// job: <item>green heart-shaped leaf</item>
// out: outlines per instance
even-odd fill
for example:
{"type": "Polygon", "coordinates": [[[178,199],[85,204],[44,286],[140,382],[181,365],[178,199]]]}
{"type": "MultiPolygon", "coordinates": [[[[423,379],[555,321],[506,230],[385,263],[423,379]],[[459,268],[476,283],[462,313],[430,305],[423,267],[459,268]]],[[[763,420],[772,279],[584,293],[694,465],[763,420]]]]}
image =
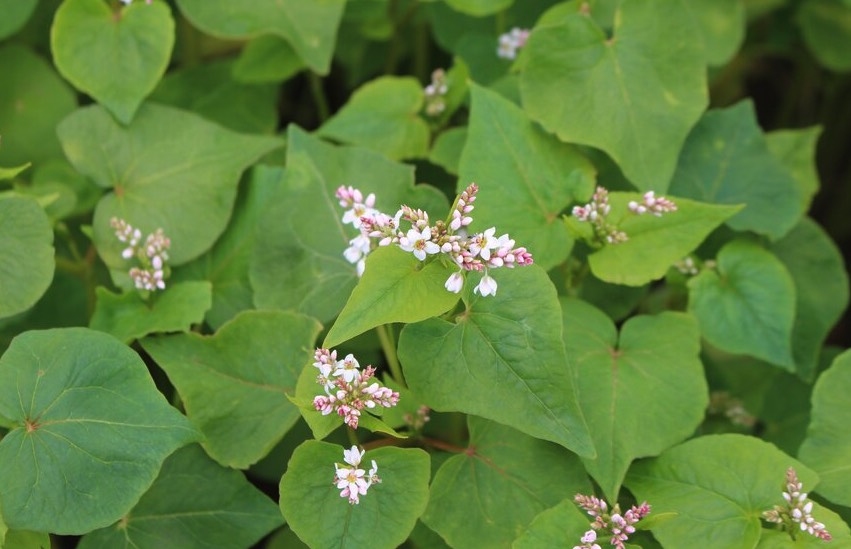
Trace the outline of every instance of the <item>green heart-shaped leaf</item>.
{"type": "Polygon", "coordinates": [[[34,199],[24,197],[11,196],[0,199],[0,257],[4,257],[0,271],[0,318],[7,317],[24,311],[33,306],[48,288],[53,278],[55,265],[54,260],[53,233],[50,222],[44,211],[34,199]]]}
{"type": "Polygon", "coordinates": [[[109,335],[83,328],[68,328],[27,332],[15,338],[0,361],[0,415],[14,421],[14,427],[0,442],[0,461],[6,465],[0,470],[0,499],[6,524],[12,528],[66,534],[81,534],[117,521],[131,509],[154,480],[164,459],[176,449],[199,438],[188,420],[171,407],[157,390],[141,358],[134,352],[109,335]]]}
{"type": "Polygon", "coordinates": [[[51,30],[51,48],[56,66],[62,75],[77,88],[91,96],[106,107],[123,123],[129,123],[144,99],[155,87],[167,68],[174,42],[174,23],[167,3],[158,1],[148,5],[138,2],[114,10],[109,4],[101,0],[65,0],[57,10],[51,30]]]}
{"type": "Polygon", "coordinates": [[[851,60],[847,54],[851,46],[851,5],[841,0],[810,0],[800,4],[797,16],[797,21],[806,44],[820,64],[833,71],[844,72],[851,70],[851,60]]]}
{"type": "Polygon", "coordinates": [[[24,25],[30,17],[35,9],[38,0],[0,0],[0,13],[3,13],[3,17],[0,21],[0,39],[4,39],[12,35],[24,25]]]}
{"type": "Polygon", "coordinates": [[[778,130],[765,134],[766,145],[773,156],[779,159],[788,172],[796,181],[803,197],[804,203],[804,212],[809,210],[813,197],[818,191],[820,187],[820,182],[815,160],[817,143],[822,132],[821,125],[795,130],[778,130]]]}
{"type": "Polygon", "coordinates": [[[590,528],[588,515],[579,509],[571,496],[557,505],[540,513],[531,523],[522,535],[516,539],[512,545],[512,549],[537,549],[545,547],[558,547],[577,543],[590,528]]]}

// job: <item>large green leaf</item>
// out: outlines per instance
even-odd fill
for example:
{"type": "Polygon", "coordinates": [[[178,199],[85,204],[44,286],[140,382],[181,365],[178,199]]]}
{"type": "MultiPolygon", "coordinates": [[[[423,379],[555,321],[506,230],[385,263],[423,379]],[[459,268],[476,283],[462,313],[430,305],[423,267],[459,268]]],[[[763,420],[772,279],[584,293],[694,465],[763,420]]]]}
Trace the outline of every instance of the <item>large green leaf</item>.
{"type": "Polygon", "coordinates": [[[808,211],[814,195],[818,192],[820,185],[819,177],[815,162],[817,142],[822,132],[821,126],[813,126],[808,128],[793,130],[778,130],[765,134],[766,145],[771,153],[780,160],[787,170],[794,178],[804,198],[804,211],[808,211]]]}
{"type": "Polygon", "coordinates": [[[577,400],[574,383],[574,373],[566,358],[562,341],[561,311],[555,289],[544,271],[534,265],[511,270],[503,269],[492,272],[499,285],[498,295],[484,298],[473,294],[473,282],[468,280],[463,297],[466,310],[453,321],[435,318],[406,326],[401,332],[398,351],[408,385],[429,406],[440,411],[459,411],[478,415],[513,427],[529,435],[556,442],[586,457],[594,457],[594,447],[577,400]]]}
{"type": "Polygon", "coordinates": [[[280,482],[280,508],[291,529],[310,547],[316,549],[351,547],[367,547],[377,549],[398,547],[408,536],[428,503],[429,457],[423,450],[385,447],[367,451],[360,465],[365,470],[369,469],[372,459],[376,462],[381,483],[372,485],[357,505],[351,505],[346,498],[340,497],[339,491],[331,480],[335,478],[335,463],[343,463],[343,447],[319,441],[306,441],[296,449],[280,482]]]}
{"type": "Polygon", "coordinates": [[[655,2],[624,2],[618,7],[613,34],[610,38],[590,15],[576,13],[562,19],[560,24],[545,26],[532,33],[524,50],[525,62],[520,82],[523,105],[532,118],[565,141],[589,145],[602,149],[616,161],[630,181],[643,190],[666,191],[681,148],[690,129],[697,122],[707,103],[704,51],[692,21],[692,14],[680,0],[660,0],[655,2]]]}
{"type": "Polygon", "coordinates": [[[851,70],[851,59],[848,54],[851,44],[851,5],[841,0],[809,0],[800,4],[797,20],[802,32],[805,42],[817,60],[824,66],[833,71],[843,72],[851,70]]]}
{"type": "Polygon", "coordinates": [[[115,294],[103,287],[96,288],[97,304],[89,325],[93,329],[108,333],[127,343],[153,333],[179,331],[189,331],[193,324],[199,324],[203,321],[204,313],[212,306],[211,283],[204,281],[192,281],[176,284],[169,284],[166,290],[152,294],[150,301],[145,301],[136,290],[131,290],[121,294],[115,294]]]}
{"type": "Polygon", "coordinates": [[[851,410],[851,403],[848,397],[851,392],[851,353],[846,352],[835,359],[831,367],[821,375],[815,385],[812,397],[812,417],[806,437],[799,451],[799,458],[809,466],[818,472],[823,482],[817,492],[829,500],[839,505],[851,506],[851,462],[848,458],[851,453],[851,432],[846,424],[851,410]]]}
{"type": "MultiPolygon", "coordinates": [[[[742,206],[726,206],[702,203],[675,197],[669,197],[676,203],[677,211],[667,213],[660,217],[652,215],[635,215],[628,210],[628,202],[633,201],[641,202],[641,196],[635,193],[611,192],[608,197],[612,212],[608,219],[628,235],[626,242],[605,246],[589,256],[589,264],[595,276],[606,282],[635,286],[639,286],[663,277],[672,265],[693,251],[717,227],[740,210],[742,206]]],[[[572,216],[565,218],[566,225],[578,234],[591,234],[588,222],[580,222],[572,216]]]]}
{"type": "Polygon", "coordinates": [[[428,152],[430,131],[427,124],[418,114],[422,107],[424,96],[422,86],[412,77],[382,77],[365,84],[354,92],[348,102],[318,130],[319,135],[341,142],[361,146],[378,151],[393,159],[425,157],[428,152]]]}
{"type": "Polygon", "coordinates": [[[795,314],[795,288],[794,281],[785,267],[772,253],[749,241],[735,240],[724,246],[717,257],[717,270],[705,270],[689,281],[689,310],[698,319],[703,337],[719,348],[729,352],[747,354],[793,371],[795,367],[791,346],[791,337],[795,314]]]}
{"type": "Polygon", "coordinates": [[[744,39],[746,22],[745,17],[745,6],[743,0],[684,0],[683,4],[691,10],[696,26],[700,31],[703,41],[705,58],[708,64],[714,66],[721,66],[727,63],[737,52],[744,39]]]}
{"type": "Polygon", "coordinates": [[[573,543],[578,543],[584,533],[590,529],[589,525],[590,521],[589,517],[585,512],[580,510],[571,497],[539,514],[531,523],[522,535],[518,537],[512,545],[512,549],[537,549],[547,547],[566,547],[573,543]]]}
{"type": "Polygon", "coordinates": [[[626,471],[635,458],[657,455],[667,448],[689,437],[703,420],[708,400],[708,391],[700,358],[700,336],[696,322],[690,316],[680,313],[666,312],[656,316],[635,316],[622,325],[620,337],[613,321],[601,311],[581,300],[562,300],[565,348],[568,358],[576,366],[579,400],[598,454],[596,459],[584,459],[585,468],[601,487],[609,501],[616,501],[626,471]]]}
{"type": "Polygon", "coordinates": [[[12,196],[0,199],[0,257],[4,258],[0,265],[0,318],[7,317],[24,311],[33,306],[48,288],[53,278],[55,264],[54,260],[53,233],[48,217],[36,201],[25,197],[12,196]]]}
{"type": "Polygon", "coordinates": [[[451,274],[457,271],[457,266],[447,266],[438,259],[424,264],[411,254],[392,245],[374,251],[368,257],[364,274],[325,339],[324,347],[331,348],[377,326],[395,322],[414,323],[443,314],[457,304],[458,296],[446,290],[444,285],[451,274]]]}
{"type": "Polygon", "coordinates": [[[38,0],[0,0],[0,13],[4,14],[0,22],[0,39],[4,39],[18,31],[27,21],[36,7],[38,0]]]}
{"type": "Polygon", "coordinates": [[[446,4],[458,11],[472,16],[479,17],[495,14],[508,8],[514,3],[514,0],[445,0],[446,4]]]}
{"type": "Polygon", "coordinates": [[[236,81],[248,83],[280,82],[288,79],[305,68],[303,63],[296,53],[287,41],[275,35],[262,35],[248,42],[241,52],[233,67],[233,76],[236,81]]]}
{"type": "Polygon", "coordinates": [[[679,161],[670,193],[706,202],[725,204],[746,204],[746,208],[729,220],[726,225],[737,231],[751,230],[778,240],[799,221],[809,200],[783,162],[772,154],[758,125],[752,103],[743,101],[731,107],[707,112],[689,136],[679,161]]]}
{"type": "Polygon", "coordinates": [[[174,42],[174,23],[167,3],[158,1],[148,5],[138,2],[115,9],[101,0],[65,0],[57,10],[51,30],[51,48],[56,66],[62,75],[76,87],[102,104],[123,123],[129,123],[144,99],[154,88],[166,70],[174,42]]]}
{"type": "Polygon", "coordinates": [[[796,310],[792,334],[792,347],[796,371],[803,379],[812,380],[815,373],[822,345],[833,327],[846,309],[849,299],[849,281],[842,255],[830,238],[818,224],[809,218],[805,218],[784,237],[771,245],[770,249],[787,268],[795,284],[796,310]]]}
{"type": "Polygon", "coordinates": [[[91,178],[100,186],[114,191],[103,196],[97,206],[93,223],[95,243],[101,256],[110,267],[122,269],[125,264],[120,255],[122,247],[109,223],[111,217],[118,216],[147,234],[161,227],[172,242],[170,253],[172,266],[185,263],[209,249],[225,228],[234,202],[240,173],[265,153],[281,145],[281,140],[271,137],[248,136],[230,132],[195,115],[168,107],[148,104],[141,108],[130,126],[123,127],[116,123],[103,108],[95,106],[80,109],[63,121],[57,130],[68,158],[77,170],[91,178]]]}
{"type": "Polygon", "coordinates": [[[536,439],[508,427],[471,416],[468,420],[470,439],[467,447],[445,461],[435,475],[432,483],[428,508],[422,518],[424,523],[443,537],[449,545],[457,549],[472,548],[509,548],[517,536],[539,513],[578,492],[589,492],[590,483],[577,457],[554,444],[536,439]]]}
{"type": "Polygon", "coordinates": [[[176,452],[165,461],[157,479],[130,512],[114,525],[88,534],[80,542],[78,549],[120,548],[157,549],[165,547],[190,547],[200,549],[240,549],[251,546],[284,522],[275,503],[247,481],[240,472],[223,468],[210,459],[198,445],[191,445],[176,452]]]}
{"type": "Polygon", "coordinates": [[[285,38],[309,68],[323,75],[329,71],[338,28],[346,0],[315,0],[308,2],[301,0],[255,0],[250,3],[233,2],[229,0],[178,0],[179,9],[192,23],[209,34],[229,38],[247,38],[267,34],[274,34],[285,38]]]}
{"type": "Polygon", "coordinates": [[[0,498],[6,523],[11,528],[67,534],[81,534],[117,521],[126,514],[153,482],[164,459],[176,449],[198,438],[198,432],[159,394],[140,356],[109,335],[83,328],[68,328],[27,332],[17,337],[0,360],[0,416],[13,421],[14,427],[0,442],[0,498]]]}
{"type": "Polygon", "coordinates": [[[56,125],[76,107],[76,99],[74,93],[53,70],[47,62],[23,46],[14,43],[0,47],[0,66],[2,70],[2,84],[0,88],[0,133],[3,137],[0,149],[0,164],[12,166],[62,156],[61,148],[55,132],[56,125]]]}
{"type": "Polygon", "coordinates": [[[321,328],[315,320],[300,314],[280,311],[245,311],[224,325],[215,335],[207,337],[196,334],[182,334],[166,337],[150,337],[142,342],[143,347],[165,371],[181,396],[188,416],[205,436],[204,447],[214,459],[226,466],[245,468],[264,457],[293,425],[299,416],[299,410],[287,398],[295,393],[296,380],[303,366],[309,362],[315,340],[321,328]]]}
{"type": "MultiPolygon", "coordinates": [[[[651,531],[664,547],[699,547],[709,549],[751,548],[756,546],[762,532],[760,516],[763,511],[785,502],[781,496],[787,468],[794,467],[807,492],[816,486],[818,478],[814,472],[796,460],[757,438],[731,434],[699,437],[669,450],[657,458],[640,462],[632,467],[625,483],[639,501],[645,500],[651,503],[654,514],[676,513],[675,517],[657,525],[651,531]]],[[[818,510],[813,510],[818,520],[818,510]]]]}
{"type": "Polygon", "coordinates": [[[468,135],[459,166],[459,192],[475,181],[481,187],[475,205],[473,230],[484,230],[495,225],[499,234],[509,233],[520,245],[528,248],[541,266],[547,269],[564,262],[574,242],[558,215],[570,204],[590,197],[594,187],[594,167],[573,147],[560,142],[542,131],[515,105],[494,92],[474,85],[472,89],[472,109],[468,135]]]}
{"type": "Polygon", "coordinates": [[[293,126],[288,129],[287,170],[260,168],[254,172],[255,177],[270,180],[275,189],[267,199],[268,206],[257,221],[258,240],[252,257],[250,275],[256,307],[299,310],[324,322],[333,319],[341,310],[357,281],[355,266],[346,261],[342,254],[350,240],[359,234],[358,230],[342,224],[343,211],[334,195],[340,185],[356,185],[366,194],[376,193],[376,208],[392,216],[403,202],[411,207],[426,209],[435,220],[445,215],[448,208],[445,197],[434,188],[424,185],[414,186],[414,171],[412,167],[391,161],[379,153],[352,147],[333,147],[293,126]]]}

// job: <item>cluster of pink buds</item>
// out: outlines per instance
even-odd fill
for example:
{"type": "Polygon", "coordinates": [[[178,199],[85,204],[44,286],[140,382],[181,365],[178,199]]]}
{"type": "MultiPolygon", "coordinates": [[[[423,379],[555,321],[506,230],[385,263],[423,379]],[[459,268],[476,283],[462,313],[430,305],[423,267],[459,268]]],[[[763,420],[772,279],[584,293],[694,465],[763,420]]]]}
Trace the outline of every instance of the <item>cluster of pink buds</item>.
{"type": "Polygon", "coordinates": [[[511,60],[516,59],[517,51],[525,45],[530,33],[529,29],[524,29],[513,27],[510,32],[502,34],[499,38],[497,53],[498,57],[511,60]]]}
{"type": "Polygon", "coordinates": [[[326,394],[316,396],[313,401],[313,407],[323,415],[327,415],[333,412],[340,416],[349,427],[357,429],[361,412],[365,408],[372,409],[380,406],[388,408],[397,405],[399,398],[399,393],[381,385],[376,381],[369,382],[374,377],[375,369],[371,365],[361,372],[359,362],[349,353],[344,359],[338,361],[336,351],[320,348],[315,351],[313,366],[319,370],[317,381],[325,390],[326,394]]]}
{"type": "Polygon", "coordinates": [[[360,504],[360,496],[366,495],[369,487],[382,481],[377,474],[378,467],[375,460],[371,460],[371,467],[368,472],[359,467],[365,452],[353,446],[348,450],[344,450],[344,464],[335,463],[335,470],[334,483],[340,491],[340,497],[348,497],[349,504],[354,505],[360,504]]]}
{"type": "Polygon", "coordinates": [[[599,532],[606,531],[606,535],[611,535],[610,544],[618,549],[624,549],[628,536],[635,532],[634,525],[650,513],[650,505],[645,502],[638,506],[633,506],[622,515],[618,503],[613,507],[610,514],[608,510],[608,506],[605,501],[594,496],[587,496],[577,493],[573,500],[595,520],[591,524],[591,530],[587,531],[582,538],[583,545],[574,546],[574,549],[600,549],[599,545],[595,543],[599,532]]]}
{"type": "MultiPolygon", "coordinates": [[[[123,4],[128,5],[129,5],[134,1],[132,0],[120,0],[123,4]]],[[[152,2],[152,0],[145,0],[146,2],[146,4],[150,5],[152,2]]]]}
{"type": "Polygon", "coordinates": [[[169,258],[170,239],[165,236],[161,228],[148,235],[145,241],[141,243],[142,233],[122,219],[114,217],[109,220],[119,241],[127,245],[121,255],[126,260],[136,258],[141,265],[130,268],[129,274],[137,289],[147,291],[165,290],[165,279],[169,275],[169,270],[166,264],[169,258]]]}
{"type": "Polygon", "coordinates": [[[442,69],[438,68],[432,72],[431,79],[431,83],[424,88],[425,102],[425,114],[431,117],[435,117],[442,113],[446,108],[445,97],[448,91],[448,82],[446,78],[446,72],[442,69]]]}
{"type": "Polygon", "coordinates": [[[785,501],[785,506],[776,506],[772,509],[764,512],[762,516],[766,521],[779,524],[787,531],[794,540],[798,531],[806,532],[815,537],[828,542],[833,538],[826,529],[824,524],[816,521],[811,515],[813,504],[807,497],[808,493],[802,492],[803,487],[794,468],[788,467],[786,474],[785,490],[782,494],[785,501]]]}
{"type": "Polygon", "coordinates": [[[710,401],[707,410],[709,414],[718,415],[723,415],[728,418],[732,424],[744,427],[751,428],[755,426],[758,419],[746,410],[741,400],[734,397],[727,391],[713,391],[710,395],[710,401]]]}
{"type": "Polygon", "coordinates": [[[491,268],[523,266],[533,264],[533,258],[525,247],[515,247],[515,241],[506,234],[496,237],[496,227],[491,227],[483,232],[468,236],[466,228],[474,221],[469,215],[473,210],[478,188],[477,184],[471,184],[458,196],[447,221],[438,220],[432,225],[426,212],[403,205],[394,217],[378,212],[372,208],[375,196],[369,195],[365,201],[361,192],[351,187],[340,187],[336,194],[342,206],[352,208],[343,216],[343,221],[351,220],[359,208],[362,213],[358,226],[362,234],[350,242],[350,247],[343,253],[350,262],[361,261],[372,245],[370,239],[378,239],[378,246],[396,245],[404,251],[412,253],[418,260],[424,261],[430,256],[442,256],[460,269],[448,278],[445,284],[447,290],[454,293],[460,292],[464,283],[464,274],[469,271],[484,272],[483,277],[473,291],[483,296],[496,295],[497,283],[488,273],[491,268]],[[411,224],[411,228],[405,232],[399,226],[403,220],[411,224]]]}
{"type": "MultiPolygon", "coordinates": [[[[608,220],[611,210],[609,202],[608,191],[599,185],[593,195],[590,203],[580,206],[575,206],[572,210],[572,215],[581,222],[588,222],[593,226],[595,240],[599,244],[605,243],[616,244],[628,241],[628,235],[608,220]]],[[[677,207],[674,202],[664,197],[656,197],[651,190],[645,194],[642,204],[631,200],[628,205],[629,211],[636,215],[642,215],[646,213],[650,213],[658,217],[665,213],[676,211],[677,207]]]]}
{"type": "Polygon", "coordinates": [[[407,413],[403,415],[403,419],[407,425],[411,427],[413,430],[418,431],[422,430],[426,423],[431,419],[429,414],[431,410],[428,406],[422,405],[417,409],[416,414],[407,413]]]}

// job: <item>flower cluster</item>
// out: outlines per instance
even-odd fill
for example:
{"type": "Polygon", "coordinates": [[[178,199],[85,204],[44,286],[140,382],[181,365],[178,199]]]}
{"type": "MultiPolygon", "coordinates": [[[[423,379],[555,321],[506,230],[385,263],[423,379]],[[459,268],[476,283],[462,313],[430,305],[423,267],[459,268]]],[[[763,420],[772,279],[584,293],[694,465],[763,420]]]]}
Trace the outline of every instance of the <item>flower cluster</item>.
{"type": "Polygon", "coordinates": [[[143,244],[141,231],[128,224],[125,220],[114,217],[109,220],[119,241],[127,245],[121,255],[126,260],[136,258],[142,267],[132,267],[128,273],[138,290],[153,291],[165,289],[165,279],[169,275],[169,270],[166,264],[169,258],[170,239],[165,236],[161,228],[148,235],[143,244]]]}
{"type": "MultiPolygon", "coordinates": [[[[617,244],[628,240],[628,235],[616,225],[610,222],[608,218],[611,212],[609,201],[608,192],[605,188],[598,186],[593,195],[590,203],[580,206],[575,206],[572,210],[572,215],[581,222],[588,222],[592,225],[595,237],[599,243],[617,244]]],[[[649,213],[659,218],[665,213],[677,211],[676,203],[664,197],[656,197],[654,192],[650,191],[644,194],[642,202],[631,201],[627,204],[629,211],[637,216],[649,213]]]]}
{"type": "Polygon", "coordinates": [[[361,496],[366,494],[370,486],[382,482],[377,473],[378,467],[375,460],[371,460],[371,467],[368,472],[359,467],[365,452],[355,446],[348,450],[344,450],[344,464],[335,463],[335,472],[334,483],[340,491],[340,497],[348,497],[349,503],[353,505],[359,504],[361,496]]]}
{"type": "Polygon", "coordinates": [[[418,431],[422,430],[425,424],[431,420],[429,413],[431,410],[428,406],[422,405],[417,409],[416,414],[407,413],[403,415],[403,419],[407,425],[411,427],[414,431],[418,431]]]}
{"type": "Polygon", "coordinates": [[[412,253],[419,261],[424,261],[430,256],[440,256],[458,267],[459,271],[450,275],[445,284],[447,290],[454,293],[460,292],[463,286],[465,273],[469,271],[483,272],[484,276],[473,291],[483,296],[496,295],[497,283],[488,273],[491,268],[523,266],[533,264],[533,258],[525,247],[515,247],[515,241],[506,234],[496,237],[496,228],[492,227],[482,232],[469,236],[466,229],[473,221],[469,214],[473,211],[478,189],[477,184],[471,184],[458,196],[448,219],[431,224],[428,213],[402,205],[394,217],[379,212],[373,208],[375,199],[373,193],[364,198],[360,191],[351,187],[340,187],[335,194],[343,207],[350,208],[343,216],[343,223],[350,223],[360,230],[361,234],[350,241],[350,245],[343,254],[351,263],[357,263],[359,274],[363,272],[363,261],[372,248],[372,239],[378,239],[378,246],[396,245],[403,250],[412,253]],[[411,224],[411,229],[402,232],[400,225],[403,220],[411,224]]]}
{"type": "Polygon", "coordinates": [[[435,117],[442,113],[446,108],[445,97],[448,91],[448,83],[445,71],[439,68],[432,72],[431,79],[431,83],[424,88],[425,102],[425,113],[431,117],[435,117]]]}
{"type": "MultiPolygon", "coordinates": [[[[128,5],[129,5],[134,1],[132,0],[120,0],[123,4],[128,5]]],[[[150,5],[152,2],[152,0],[145,0],[146,4],[150,5]]]]}
{"type": "Polygon", "coordinates": [[[744,407],[742,401],[734,397],[726,391],[713,391],[710,395],[710,401],[707,409],[708,413],[716,415],[723,415],[729,419],[734,425],[750,428],[754,427],[757,422],[757,418],[750,414],[744,407]]]}
{"type": "Polygon", "coordinates": [[[573,500],[595,520],[591,524],[591,529],[584,534],[582,538],[583,545],[574,546],[574,549],[600,549],[599,545],[595,543],[599,532],[604,531],[611,535],[610,544],[618,549],[624,549],[629,535],[635,532],[634,525],[650,513],[650,506],[645,502],[638,506],[633,506],[622,515],[618,503],[613,507],[611,513],[608,512],[608,506],[605,501],[596,497],[577,494],[573,500]]]}
{"type": "Polygon", "coordinates": [[[788,467],[786,474],[785,490],[782,495],[786,502],[785,506],[776,506],[772,509],[764,512],[762,516],[766,521],[779,524],[795,539],[795,533],[799,530],[825,541],[829,541],[833,538],[826,529],[824,524],[816,521],[811,515],[813,504],[807,497],[808,493],[802,492],[803,487],[794,468],[788,467]]]}
{"type": "Polygon", "coordinates": [[[334,412],[344,419],[345,423],[353,429],[357,429],[361,412],[365,408],[373,409],[377,406],[392,407],[398,403],[399,393],[380,385],[377,381],[370,382],[375,373],[375,368],[369,366],[361,372],[359,362],[349,353],[344,359],[338,361],[336,351],[320,348],[315,351],[313,366],[319,370],[317,381],[325,390],[326,394],[316,396],[313,401],[313,407],[324,415],[334,412]]]}
{"type": "Polygon", "coordinates": [[[510,32],[502,34],[499,38],[497,53],[498,57],[511,60],[516,59],[517,51],[525,45],[530,33],[529,29],[524,29],[513,27],[510,32]]]}

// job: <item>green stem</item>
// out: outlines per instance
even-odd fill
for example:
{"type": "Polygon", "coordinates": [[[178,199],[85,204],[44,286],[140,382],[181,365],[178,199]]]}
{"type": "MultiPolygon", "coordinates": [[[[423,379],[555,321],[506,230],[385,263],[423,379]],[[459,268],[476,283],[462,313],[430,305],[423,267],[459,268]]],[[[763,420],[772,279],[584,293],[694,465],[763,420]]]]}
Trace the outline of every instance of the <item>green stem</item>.
{"type": "Polygon", "coordinates": [[[352,445],[359,446],[359,441],[355,430],[347,427],[346,431],[348,436],[349,441],[352,445]]]}
{"type": "Polygon", "coordinates": [[[317,114],[321,123],[324,123],[330,116],[330,111],[326,97],[323,88],[321,78],[315,73],[311,71],[308,72],[308,76],[310,91],[317,109],[317,114]]]}
{"type": "Polygon", "coordinates": [[[404,388],[407,388],[398,358],[396,350],[396,346],[393,335],[392,330],[390,325],[379,325],[376,329],[383,351],[391,371],[394,381],[404,388]]]}

